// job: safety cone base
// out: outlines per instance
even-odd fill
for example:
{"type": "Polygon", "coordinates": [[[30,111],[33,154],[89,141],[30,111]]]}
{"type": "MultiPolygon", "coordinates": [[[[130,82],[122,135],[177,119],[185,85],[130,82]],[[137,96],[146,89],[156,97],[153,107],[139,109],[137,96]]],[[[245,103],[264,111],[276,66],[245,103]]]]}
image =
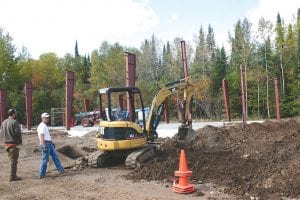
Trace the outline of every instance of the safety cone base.
{"type": "Polygon", "coordinates": [[[177,193],[186,194],[195,192],[195,186],[190,184],[186,186],[182,186],[178,184],[173,186],[173,191],[177,193]]]}

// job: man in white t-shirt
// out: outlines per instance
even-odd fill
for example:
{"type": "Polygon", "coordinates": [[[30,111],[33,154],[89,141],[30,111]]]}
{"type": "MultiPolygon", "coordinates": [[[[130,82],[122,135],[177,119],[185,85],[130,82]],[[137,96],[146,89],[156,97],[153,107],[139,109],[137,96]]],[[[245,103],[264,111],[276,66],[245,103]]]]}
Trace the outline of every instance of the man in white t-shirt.
{"type": "Polygon", "coordinates": [[[41,116],[42,121],[39,125],[37,129],[38,134],[40,143],[39,147],[41,152],[42,152],[42,159],[40,167],[40,178],[45,178],[47,169],[47,165],[49,160],[49,156],[50,154],[52,158],[59,173],[60,171],[60,173],[64,172],[64,169],[60,161],[56,152],[53,144],[51,138],[47,124],[49,121],[49,116],[51,116],[47,113],[43,113],[41,116]]]}

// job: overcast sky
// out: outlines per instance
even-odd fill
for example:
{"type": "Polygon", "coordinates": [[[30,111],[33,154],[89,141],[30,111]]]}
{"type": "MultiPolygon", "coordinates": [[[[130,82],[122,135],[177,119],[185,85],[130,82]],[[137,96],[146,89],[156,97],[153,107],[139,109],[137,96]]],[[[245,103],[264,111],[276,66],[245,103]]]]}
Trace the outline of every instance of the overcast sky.
{"type": "Polygon", "coordinates": [[[89,53],[93,50],[99,48],[102,42],[106,40],[110,43],[118,42],[122,45],[127,46],[133,46],[139,48],[142,41],[146,38],[150,38],[153,33],[161,42],[170,41],[177,37],[193,43],[201,24],[206,32],[209,23],[213,27],[218,45],[228,47],[228,31],[232,32],[234,25],[238,19],[242,19],[246,17],[256,25],[260,16],[275,21],[278,11],[287,23],[296,19],[297,8],[300,8],[300,0],[0,0],[0,26],[14,38],[13,42],[19,50],[23,46],[25,46],[33,58],[38,58],[42,53],[49,52],[54,52],[59,56],[63,56],[67,53],[74,53],[75,40],[78,41],[79,49],[79,53],[83,55],[89,53]]]}

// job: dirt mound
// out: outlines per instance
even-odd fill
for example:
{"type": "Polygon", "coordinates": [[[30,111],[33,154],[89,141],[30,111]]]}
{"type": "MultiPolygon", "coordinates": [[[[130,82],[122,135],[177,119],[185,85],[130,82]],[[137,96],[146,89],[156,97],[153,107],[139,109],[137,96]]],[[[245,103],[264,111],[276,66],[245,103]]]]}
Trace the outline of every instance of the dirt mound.
{"type": "Polygon", "coordinates": [[[195,139],[191,141],[178,141],[171,139],[165,141],[156,158],[127,176],[130,178],[136,180],[144,179],[149,180],[158,180],[171,182],[174,177],[174,171],[178,169],[178,163],[179,153],[181,149],[185,149],[187,156],[189,170],[194,171],[190,181],[197,181],[212,182],[226,187],[226,192],[244,196],[250,195],[268,199],[283,197],[300,198],[300,123],[294,120],[289,120],[279,122],[267,121],[263,123],[254,123],[244,126],[240,124],[218,128],[210,126],[197,130],[195,139]]]}

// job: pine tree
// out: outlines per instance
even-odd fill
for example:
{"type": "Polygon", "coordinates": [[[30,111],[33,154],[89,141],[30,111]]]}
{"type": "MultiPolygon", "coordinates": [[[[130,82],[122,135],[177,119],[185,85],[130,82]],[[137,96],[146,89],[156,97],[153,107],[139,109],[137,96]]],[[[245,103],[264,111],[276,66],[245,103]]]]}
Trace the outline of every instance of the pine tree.
{"type": "Polygon", "coordinates": [[[208,57],[210,61],[214,59],[213,57],[214,57],[216,49],[215,42],[214,32],[213,29],[209,23],[208,30],[208,32],[206,38],[207,51],[208,57]]]}
{"type": "Polygon", "coordinates": [[[75,48],[75,55],[74,53],[75,58],[79,57],[80,55],[79,56],[78,45],[77,41],[76,39],[75,48]]]}
{"type": "Polygon", "coordinates": [[[298,78],[298,82],[297,85],[299,89],[300,87],[300,79],[299,81],[300,77],[300,8],[298,8],[297,19],[296,32],[297,30],[297,56],[298,54],[297,59],[297,77],[295,78],[298,78]]]}
{"type": "Polygon", "coordinates": [[[276,33],[276,46],[277,54],[279,55],[280,65],[281,78],[279,79],[281,80],[282,94],[285,95],[285,79],[284,70],[284,66],[283,61],[284,63],[283,55],[283,51],[285,43],[284,34],[285,36],[284,29],[281,17],[279,13],[277,14],[276,29],[275,27],[276,33]]]}
{"type": "Polygon", "coordinates": [[[195,56],[192,67],[191,72],[192,75],[198,75],[202,74],[202,78],[204,78],[206,65],[207,65],[207,59],[208,61],[207,54],[206,45],[205,34],[201,25],[198,37],[195,56]]]}
{"type": "Polygon", "coordinates": [[[212,111],[214,114],[214,115],[219,117],[220,118],[221,118],[222,110],[222,81],[225,77],[226,76],[227,58],[224,47],[220,48],[222,49],[216,49],[216,58],[213,65],[212,82],[213,82],[212,91],[212,95],[211,93],[213,100],[212,107],[212,111]]]}
{"type": "Polygon", "coordinates": [[[286,47],[285,48],[284,54],[285,60],[284,64],[285,74],[286,85],[285,90],[285,96],[282,98],[284,106],[282,110],[283,110],[283,114],[286,116],[292,116],[296,115],[300,113],[300,107],[299,109],[300,101],[299,97],[300,95],[300,90],[298,86],[297,88],[297,54],[296,41],[297,41],[295,33],[291,24],[289,24],[288,27],[287,34],[285,40],[286,47]]]}

